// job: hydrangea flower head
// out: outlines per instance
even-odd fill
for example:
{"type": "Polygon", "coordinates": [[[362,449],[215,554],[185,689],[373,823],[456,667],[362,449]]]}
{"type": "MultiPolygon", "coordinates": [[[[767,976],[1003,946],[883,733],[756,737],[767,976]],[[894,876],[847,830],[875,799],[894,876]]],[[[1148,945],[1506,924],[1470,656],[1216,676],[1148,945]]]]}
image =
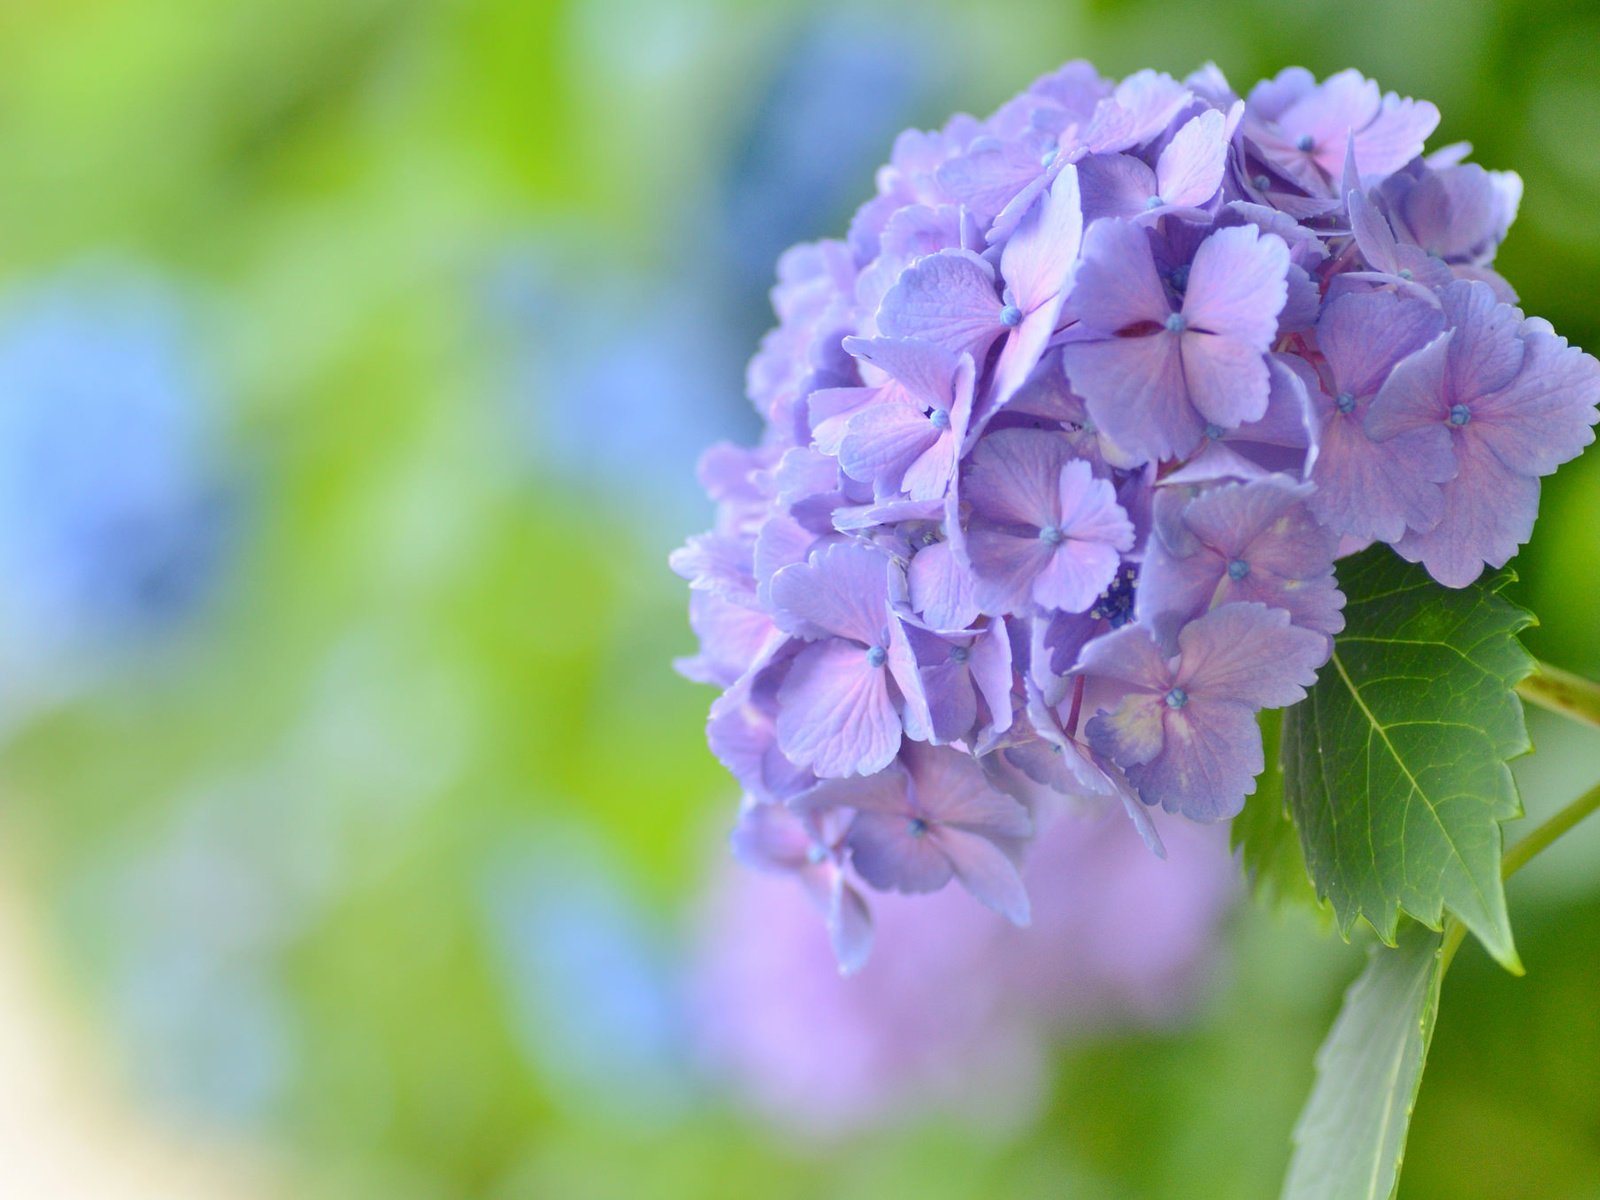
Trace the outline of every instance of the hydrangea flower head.
{"type": "Polygon", "coordinates": [[[1150,70],[1114,83],[1079,61],[1039,80],[984,121],[958,115],[941,130],[902,134],[845,239],[795,247],[778,263],[777,318],[746,379],[765,431],[757,448],[713,447],[701,467],[718,523],[672,559],[692,587],[701,651],[684,670],[725,690],[711,710],[710,742],[747,790],[737,845],[782,825],[800,848],[764,862],[797,875],[824,915],[843,965],[859,966],[871,933],[864,919],[872,892],[940,890],[952,881],[1020,924],[1030,912],[1019,869],[1040,808],[1060,801],[1129,812],[1152,849],[1162,845],[1152,812],[1208,823],[1238,814],[1264,763],[1257,712],[1297,702],[1316,678],[1344,621],[1333,561],[1341,548],[1382,540],[1453,588],[1505,563],[1531,533],[1542,478],[1593,440],[1600,364],[1521,311],[1492,261],[1521,200],[1517,176],[1465,163],[1465,146],[1423,154],[1439,112],[1347,70],[1322,81],[1295,67],[1238,97],[1213,66],[1181,81],[1150,70]]]}

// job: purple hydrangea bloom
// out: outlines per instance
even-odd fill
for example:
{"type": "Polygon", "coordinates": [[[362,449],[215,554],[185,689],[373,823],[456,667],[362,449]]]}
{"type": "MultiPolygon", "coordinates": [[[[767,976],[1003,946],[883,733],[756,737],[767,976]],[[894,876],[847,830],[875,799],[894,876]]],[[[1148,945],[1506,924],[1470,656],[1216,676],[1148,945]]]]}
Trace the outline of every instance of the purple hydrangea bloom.
{"type": "Polygon", "coordinates": [[[902,134],[845,239],[794,248],[780,262],[773,300],[779,321],[750,366],[749,395],[767,424],[756,449],[716,448],[701,467],[718,519],[672,559],[694,588],[691,617],[702,647],[681,669],[720,688],[707,737],[748,794],[741,830],[784,826],[800,840],[763,863],[796,876],[822,907],[844,966],[860,966],[872,893],[942,891],[951,880],[1013,918],[1028,911],[1017,869],[1036,815],[1065,796],[1125,809],[1150,847],[1163,845],[1155,810],[1206,823],[1237,814],[1263,765],[1257,711],[1297,702],[1326,660],[1343,621],[1334,558],[1381,539],[1452,587],[1507,559],[1531,531],[1541,478],[1593,440],[1600,365],[1518,310],[1492,263],[1521,199],[1518,179],[1464,163],[1464,147],[1422,155],[1439,113],[1348,71],[1321,82],[1294,68],[1238,97],[1213,66],[1183,81],[1147,70],[1117,84],[1077,62],[1041,79],[985,120],[959,115],[938,131],[902,134]]]}

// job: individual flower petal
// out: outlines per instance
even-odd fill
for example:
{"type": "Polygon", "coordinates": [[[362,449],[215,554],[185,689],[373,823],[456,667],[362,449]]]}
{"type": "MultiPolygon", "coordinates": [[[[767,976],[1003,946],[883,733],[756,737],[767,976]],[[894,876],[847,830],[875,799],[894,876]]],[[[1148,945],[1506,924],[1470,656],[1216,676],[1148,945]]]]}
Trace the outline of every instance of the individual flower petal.
{"type": "Polygon", "coordinates": [[[843,639],[831,639],[806,647],[795,659],[778,694],[777,738],[782,751],[793,762],[810,767],[819,777],[836,777],[877,772],[892,762],[901,742],[902,723],[890,694],[888,671],[881,661],[875,666],[869,652],[843,639]]]}
{"type": "Polygon", "coordinates": [[[983,259],[967,250],[945,250],[922,259],[908,268],[885,297],[876,317],[879,329],[888,336],[928,341],[955,353],[969,352],[977,359],[982,357],[994,340],[1006,330],[993,268],[983,259]]]}
{"type": "Polygon", "coordinates": [[[852,639],[865,647],[881,646],[886,638],[889,561],[885,555],[861,545],[842,543],[826,547],[809,561],[785,567],[774,576],[771,585],[772,600],[780,623],[809,637],[832,636],[852,639]]]}

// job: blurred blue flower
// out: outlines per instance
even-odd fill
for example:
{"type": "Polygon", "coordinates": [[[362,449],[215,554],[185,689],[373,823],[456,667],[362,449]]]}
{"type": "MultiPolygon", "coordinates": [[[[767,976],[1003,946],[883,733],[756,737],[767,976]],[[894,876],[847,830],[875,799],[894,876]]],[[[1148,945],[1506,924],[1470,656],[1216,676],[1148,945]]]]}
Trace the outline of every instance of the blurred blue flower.
{"type": "Polygon", "coordinates": [[[128,269],[76,268],[17,291],[0,304],[0,571],[8,583],[0,597],[0,725],[36,701],[69,692],[77,678],[175,628],[208,596],[232,523],[228,495],[212,456],[214,445],[208,423],[212,399],[195,363],[193,333],[173,288],[153,277],[128,269]]]}
{"type": "Polygon", "coordinates": [[[596,847],[575,835],[546,835],[533,844],[500,852],[486,867],[483,891],[491,944],[514,1007],[514,1028],[535,1071],[562,1086],[564,1093],[629,1120],[659,1121],[680,1112],[691,1097],[688,1023],[679,981],[661,928],[652,925],[618,883],[596,847]]]}

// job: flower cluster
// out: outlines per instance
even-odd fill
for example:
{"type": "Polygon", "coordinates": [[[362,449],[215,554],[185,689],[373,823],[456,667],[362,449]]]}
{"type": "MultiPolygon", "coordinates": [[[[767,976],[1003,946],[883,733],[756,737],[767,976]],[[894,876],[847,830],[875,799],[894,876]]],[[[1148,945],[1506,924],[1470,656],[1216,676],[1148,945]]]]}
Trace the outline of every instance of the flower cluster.
{"type": "Polygon", "coordinates": [[[715,446],[702,460],[701,479],[718,506],[717,526],[675,553],[703,649],[680,669],[725,690],[711,708],[709,742],[748,792],[735,844],[746,859],[799,876],[824,910],[842,966],[859,965],[871,940],[862,889],[931,892],[953,880],[1020,924],[1029,913],[1018,865],[1039,802],[1051,793],[1122,804],[1158,850],[1150,807],[1208,822],[1237,814],[1264,764],[1256,713],[1302,699],[1343,624],[1334,558],[1380,539],[1451,587],[1505,562],[1531,533],[1541,478],[1592,440],[1600,365],[1520,310],[1490,263],[1521,197],[1518,178],[1464,163],[1465,146],[1421,155],[1439,116],[1433,105],[1384,93],[1352,70],[1321,81],[1292,68],[1238,99],[1214,67],[1181,81],[1147,70],[1114,85],[1081,61],[1041,79],[985,121],[959,115],[937,133],[905,132],[844,240],[800,246],[783,256],[773,297],[779,320],[749,367],[748,392],[767,424],[758,447],[715,446]]]}

